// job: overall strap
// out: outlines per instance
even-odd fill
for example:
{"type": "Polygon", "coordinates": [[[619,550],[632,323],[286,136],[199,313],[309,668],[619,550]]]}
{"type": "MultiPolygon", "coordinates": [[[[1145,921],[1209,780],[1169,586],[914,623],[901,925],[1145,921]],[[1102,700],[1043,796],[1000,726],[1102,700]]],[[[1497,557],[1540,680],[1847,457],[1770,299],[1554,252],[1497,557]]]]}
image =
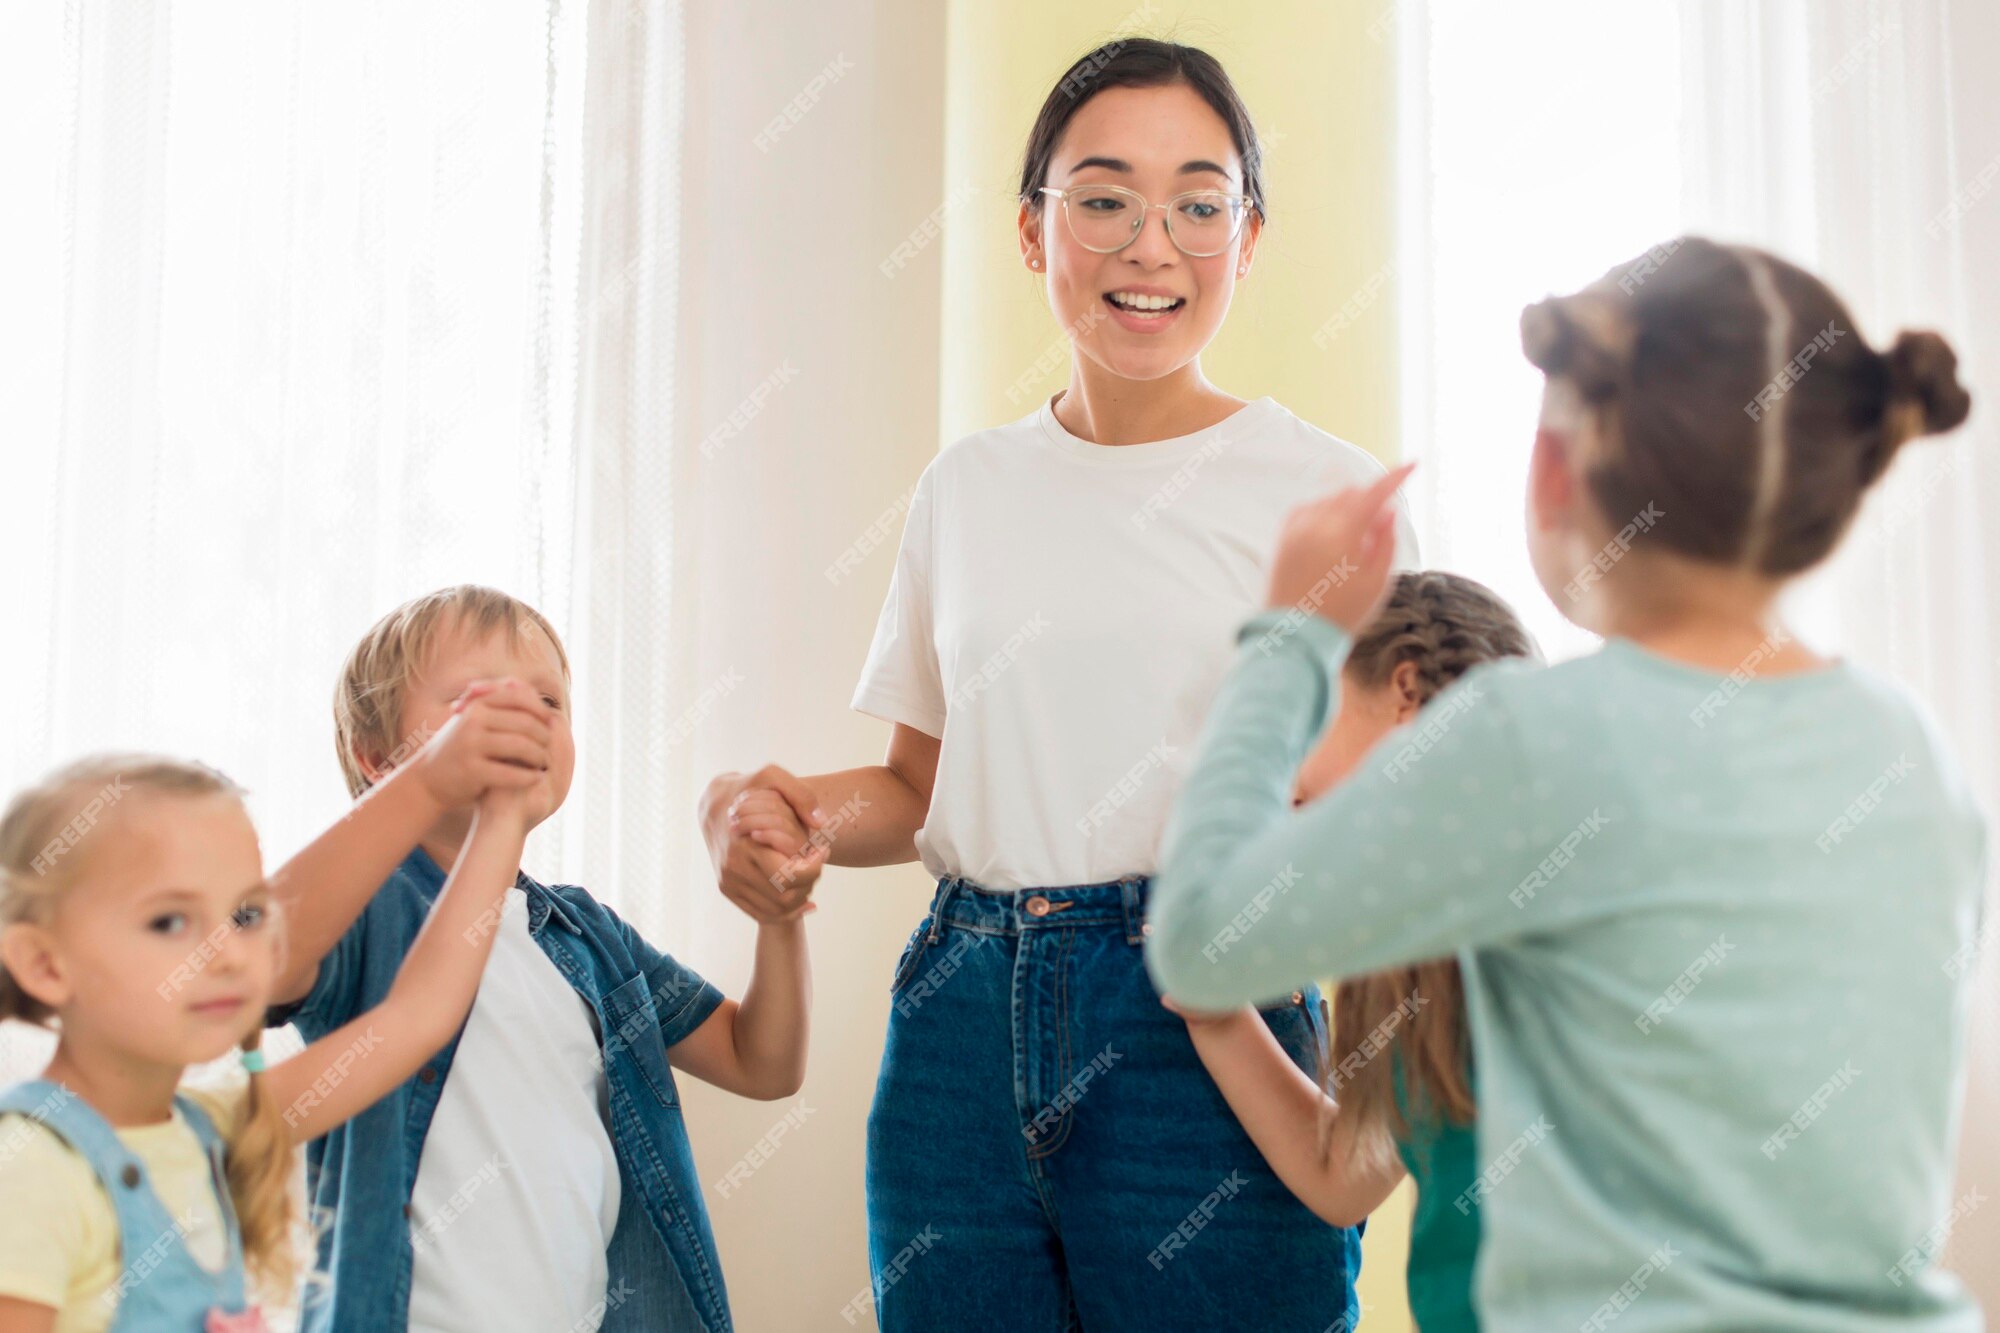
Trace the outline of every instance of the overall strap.
{"type": "Polygon", "coordinates": [[[143,1172],[143,1166],[118,1137],[113,1126],[66,1086],[46,1080],[35,1080],[15,1086],[0,1096],[0,1112],[24,1115],[53,1132],[90,1165],[115,1201],[118,1183],[124,1178],[128,1166],[143,1172]]]}
{"type": "Polygon", "coordinates": [[[210,1164],[212,1185],[219,1214],[223,1221],[226,1239],[226,1261],[220,1284],[222,1299],[231,1306],[240,1306],[245,1298],[242,1237],[240,1225],[228,1184],[226,1168],[226,1142],[206,1109],[195,1099],[177,1093],[175,1100],[176,1106],[202,1146],[210,1164]]]}

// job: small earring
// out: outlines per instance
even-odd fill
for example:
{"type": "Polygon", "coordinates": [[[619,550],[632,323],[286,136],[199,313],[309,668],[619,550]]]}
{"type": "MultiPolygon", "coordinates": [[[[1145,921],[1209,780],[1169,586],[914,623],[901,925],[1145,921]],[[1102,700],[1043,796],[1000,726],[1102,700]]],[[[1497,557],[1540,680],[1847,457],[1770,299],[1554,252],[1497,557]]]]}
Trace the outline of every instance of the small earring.
{"type": "Polygon", "coordinates": [[[1029,261],[1029,266],[1034,269],[1039,269],[1041,265],[1041,261],[1037,258],[1031,258],[1029,261]]]}

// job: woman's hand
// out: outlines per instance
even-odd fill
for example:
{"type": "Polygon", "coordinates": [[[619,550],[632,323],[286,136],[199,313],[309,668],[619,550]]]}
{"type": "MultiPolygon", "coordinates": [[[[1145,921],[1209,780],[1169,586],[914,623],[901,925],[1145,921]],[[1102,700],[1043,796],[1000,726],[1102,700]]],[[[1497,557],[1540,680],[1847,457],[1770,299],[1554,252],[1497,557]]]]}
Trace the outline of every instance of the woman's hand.
{"type": "Polygon", "coordinates": [[[700,803],[700,819],[721,893],[741,910],[764,925],[797,919],[808,908],[810,895],[828,855],[827,839],[811,836],[826,823],[811,788],[783,768],[768,766],[749,776],[724,775],[711,782],[700,803]],[[764,832],[764,839],[752,840],[752,832],[764,832]]]}
{"type": "Polygon", "coordinates": [[[1372,619],[1385,597],[1395,550],[1395,492],[1416,464],[1408,462],[1369,485],[1345,489],[1295,507],[1284,520],[1271,569],[1267,601],[1270,609],[1295,609],[1320,616],[1353,635],[1372,619]]]}

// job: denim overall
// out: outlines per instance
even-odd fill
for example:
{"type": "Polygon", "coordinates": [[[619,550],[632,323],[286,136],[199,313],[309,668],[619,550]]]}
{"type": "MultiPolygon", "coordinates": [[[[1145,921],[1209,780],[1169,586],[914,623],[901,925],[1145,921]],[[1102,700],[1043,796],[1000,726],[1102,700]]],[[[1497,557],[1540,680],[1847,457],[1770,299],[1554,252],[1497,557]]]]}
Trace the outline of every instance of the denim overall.
{"type": "Polygon", "coordinates": [[[227,1259],[219,1273],[202,1268],[187,1249],[184,1231],[153,1191],[144,1162],[126,1147],[110,1124],[78,1097],[56,1083],[39,1079],[16,1086],[0,1096],[0,1114],[26,1115],[60,1137],[91,1166],[114,1208],[120,1230],[121,1275],[102,1299],[116,1299],[116,1310],[107,1333],[202,1333],[211,1309],[235,1314],[245,1308],[244,1266],[240,1233],[223,1172],[223,1142],[209,1116],[191,1100],[177,1096],[174,1104],[201,1143],[211,1165],[217,1204],[227,1232],[227,1259]]]}

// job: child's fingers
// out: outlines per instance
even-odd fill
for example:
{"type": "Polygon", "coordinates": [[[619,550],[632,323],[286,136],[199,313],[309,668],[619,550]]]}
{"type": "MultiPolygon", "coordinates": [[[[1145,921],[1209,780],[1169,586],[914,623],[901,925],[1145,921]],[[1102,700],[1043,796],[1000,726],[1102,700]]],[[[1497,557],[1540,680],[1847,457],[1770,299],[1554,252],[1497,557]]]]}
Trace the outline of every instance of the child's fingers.
{"type": "Polygon", "coordinates": [[[461,711],[472,702],[491,693],[497,689],[500,683],[496,678],[471,681],[453,702],[451,710],[455,713],[461,711]]]}
{"type": "Polygon", "coordinates": [[[798,855],[807,845],[806,840],[783,828],[760,828],[738,835],[746,838],[757,847],[767,848],[786,856],[798,855]]]}
{"type": "Polygon", "coordinates": [[[757,789],[741,793],[731,804],[728,811],[731,820],[753,816],[774,816],[802,829],[805,825],[797,817],[791,805],[775,791],[770,789],[757,789]]]}
{"type": "Polygon", "coordinates": [[[544,776],[545,769],[502,760],[491,760],[482,763],[477,770],[476,779],[483,787],[510,790],[524,789],[535,784],[544,776]]]}
{"type": "Polygon", "coordinates": [[[482,737],[478,750],[481,757],[488,760],[499,760],[518,764],[538,770],[546,769],[551,761],[550,746],[543,740],[529,736],[503,732],[493,732],[482,737]]]}
{"type": "Polygon", "coordinates": [[[1359,489],[1358,499],[1362,513],[1370,514],[1390,503],[1391,498],[1417,465],[1414,460],[1398,466],[1365,487],[1359,489]]]}

